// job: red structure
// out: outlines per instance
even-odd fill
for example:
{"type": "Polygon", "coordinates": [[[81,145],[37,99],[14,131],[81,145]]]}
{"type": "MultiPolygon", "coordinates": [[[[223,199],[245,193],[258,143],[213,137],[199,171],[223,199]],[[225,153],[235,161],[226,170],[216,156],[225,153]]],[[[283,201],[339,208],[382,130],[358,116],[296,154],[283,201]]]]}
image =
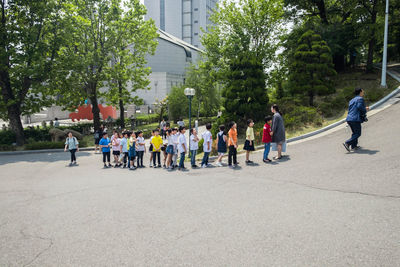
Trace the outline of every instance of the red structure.
{"type": "MultiPolygon", "coordinates": [[[[82,105],[84,106],[80,106],[77,108],[77,112],[70,113],[69,116],[74,122],[76,120],[79,121],[83,119],[93,120],[92,105],[82,105]]],[[[100,104],[98,106],[100,110],[101,117],[102,119],[106,119],[109,117],[116,119],[117,117],[117,112],[115,108],[111,106],[102,107],[104,106],[100,104]]]]}

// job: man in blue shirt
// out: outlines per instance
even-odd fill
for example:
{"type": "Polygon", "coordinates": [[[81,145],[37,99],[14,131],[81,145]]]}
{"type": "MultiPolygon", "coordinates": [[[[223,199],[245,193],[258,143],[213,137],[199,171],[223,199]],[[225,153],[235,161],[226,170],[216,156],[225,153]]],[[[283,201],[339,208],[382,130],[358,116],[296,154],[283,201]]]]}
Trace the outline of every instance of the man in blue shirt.
{"type": "Polygon", "coordinates": [[[346,120],[352,131],[352,137],[343,144],[347,151],[351,149],[355,150],[360,148],[358,145],[358,139],[361,135],[361,123],[365,121],[365,117],[366,113],[369,109],[369,107],[366,107],[364,101],[364,90],[360,88],[356,88],[354,92],[355,96],[349,103],[348,114],[346,120]]]}

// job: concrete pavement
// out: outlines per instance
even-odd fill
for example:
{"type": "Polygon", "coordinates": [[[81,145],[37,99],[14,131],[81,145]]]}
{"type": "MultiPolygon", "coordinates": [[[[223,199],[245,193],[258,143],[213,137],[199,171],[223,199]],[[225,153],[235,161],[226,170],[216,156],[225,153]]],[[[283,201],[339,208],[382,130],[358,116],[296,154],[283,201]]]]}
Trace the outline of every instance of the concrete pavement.
{"type": "Polygon", "coordinates": [[[400,151],[399,132],[400,104],[398,103],[368,118],[369,122],[363,124],[363,135],[359,141],[363,149],[348,154],[341,144],[351,134],[345,127],[325,135],[289,145],[286,160],[263,165],[260,152],[251,155],[259,166],[244,166],[244,157],[238,157],[243,169],[233,170],[226,168],[201,169],[183,173],[148,168],[134,171],[119,169],[103,170],[100,156],[85,151],[78,154],[79,167],[67,167],[68,153],[37,154],[0,157],[0,266],[180,266],[349,266],[399,266],[400,258],[400,151]]]}

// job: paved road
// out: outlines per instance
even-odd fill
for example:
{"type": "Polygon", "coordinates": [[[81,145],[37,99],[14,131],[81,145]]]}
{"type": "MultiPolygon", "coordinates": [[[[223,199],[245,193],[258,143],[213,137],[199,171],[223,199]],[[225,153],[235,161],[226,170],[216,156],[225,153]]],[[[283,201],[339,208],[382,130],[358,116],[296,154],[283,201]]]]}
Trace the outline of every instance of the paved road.
{"type": "Polygon", "coordinates": [[[244,167],[238,171],[222,168],[191,171],[187,173],[168,173],[160,169],[146,169],[135,171],[111,169],[103,170],[99,156],[84,151],[78,154],[79,167],[65,168],[68,155],[60,153],[0,157],[0,266],[180,266],[400,266],[400,122],[400,103],[373,116],[364,126],[361,144],[365,149],[354,153],[346,153],[341,144],[349,135],[348,130],[342,129],[324,137],[290,145],[286,161],[265,165],[260,162],[261,153],[252,155],[260,166],[244,167]]]}

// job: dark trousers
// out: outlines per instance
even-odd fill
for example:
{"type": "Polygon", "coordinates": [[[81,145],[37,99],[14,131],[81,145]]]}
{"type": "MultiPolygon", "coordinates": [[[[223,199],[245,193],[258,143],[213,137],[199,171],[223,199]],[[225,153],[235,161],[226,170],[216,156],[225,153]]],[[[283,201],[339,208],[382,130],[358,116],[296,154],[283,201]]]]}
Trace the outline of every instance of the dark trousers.
{"type": "Polygon", "coordinates": [[[204,152],[204,153],[201,165],[208,165],[209,156],[210,152],[204,152]]]}
{"type": "Polygon", "coordinates": [[[180,159],[179,168],[184,168],[185,153],[186,152],[182,152],[181,154],[180,152],[180,159]]]}
{"type": "Polygon", "coordinates": [[[129,152],[123,152],[123,159],[124,167],[126,164],[128,160],[129,162],[129,152]]]}
{"type": "Polygon", "coordinates": [[[144,151],[137,151],[137,164],[138,168],[139,166],[143,166],[143,159],[144,151]]]}
{"type": "Polygon", "coordinates": [[[361,135],[361,122],[355,122],[349,121],[347,122],[350,127],[352,131],[352,135],[350,139],[346,141],[346,145],[347,144],[353,148],[355,148],[358,144],[358,139],[361,135]]]}
{"type": "Polygon", "coordinates": [[[196,165],[196,158],[197,150],[191,150],[191,164],[192,166],[196,165]]]}
{"type": "Polygon", "coordinates": [[[237,163],[237,149],[232,145],[230,146],[229,146],[228,163],[229,166],[233,165],[232,164],[232,158],[233,160],[233,164],[236,165],[237,163]]]}
{"type": "Polygon", "coordinates": [[[106,163],[106,160],[107,158],[107,162],[110,163],[110,152],[103,152],[103,162],[106,163]]]}
{"type": "Polygon", "coordinates": [[[77,149],[71,149],[69,150],[71,154],[71,162],[75,162],[74,161],[76,162],[76,157],[75,152],[76,154],[77,149]]]}
{"type": "Polygon", "coordinates": [[[153,165],[156,166],[156,158],[158,158],[158,165],[161,166],[160,154],[159,150],[158,152],[153,152],[153,165]]]}

